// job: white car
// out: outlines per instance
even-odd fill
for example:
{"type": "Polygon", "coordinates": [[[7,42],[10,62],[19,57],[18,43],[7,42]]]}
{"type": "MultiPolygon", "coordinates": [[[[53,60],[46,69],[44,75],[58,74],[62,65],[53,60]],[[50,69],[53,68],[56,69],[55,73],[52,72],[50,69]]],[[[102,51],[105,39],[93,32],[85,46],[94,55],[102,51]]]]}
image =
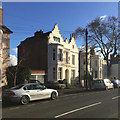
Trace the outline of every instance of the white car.
{"type": "Polygon", "coordinates": [[[44,86],[39,84],[34,83],[30,83],[28,84],[24,84],[11,88],[8,93],[9,99],[13,102],[21,102],[22,105],[30,103],[28,102],[30,101],[44,99],[51,98],[53,101],[58,95],[58,94],[57,90],[52,89],[48,89],[44,86]]]}
{"type": "Polygon", "coordinates": [[[104,82],[106,86],[106,89],[113,89],[114,87],[113,83],[108,79],[103,79],[104,82]]]}

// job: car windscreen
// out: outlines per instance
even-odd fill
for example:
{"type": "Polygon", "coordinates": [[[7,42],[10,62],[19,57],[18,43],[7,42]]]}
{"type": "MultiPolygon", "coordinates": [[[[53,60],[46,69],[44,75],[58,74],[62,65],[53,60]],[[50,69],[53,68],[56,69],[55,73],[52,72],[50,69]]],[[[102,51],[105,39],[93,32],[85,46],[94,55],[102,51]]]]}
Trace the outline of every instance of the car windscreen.
{"type": "Polygon", "coordinates": [[[61,84],[57,81],[54,81],[53,84],[61,84]]]}
{"type": "Polygon", "coordinates": [[[99,83],[104,83],[103,80],[97,80],[94,82],[99,83]]]}
{"type": "Polygon", "coordinates": [[[57,81],[49,81],[46,83],[55,84],[59,84],[59,82],[57,81]]]}

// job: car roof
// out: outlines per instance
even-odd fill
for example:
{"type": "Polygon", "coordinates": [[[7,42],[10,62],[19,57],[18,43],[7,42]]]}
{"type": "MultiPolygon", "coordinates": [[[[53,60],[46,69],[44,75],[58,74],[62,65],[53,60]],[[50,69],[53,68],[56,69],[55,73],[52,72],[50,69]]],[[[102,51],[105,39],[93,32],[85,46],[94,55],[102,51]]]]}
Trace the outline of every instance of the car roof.
{"type": "Polygon", "coordinates": [[[33,85],[37,84],[38,86],[38,83],[27,83],[23,85],[33,85]]]}
{"type": "Polygon", "coordinates": [[[22,86],[30,85],[34,85],[38,83],[25,83],[23,84],[19,84],[18,86],[22,85],[20,86],[24,85],[22,86]]]}
{"type": "Polygon", "coordinates": [[[99,81],[104,79],[96,79],[95,81],[98,81],[99,80],[99,81]]]}
{"type": "Polygon", "coordinates": [[[17,87],[21,87],[18,89],[20,89],[27,85],[40,85],[36,83],[26,83],[24,84],[20,84],[14,87],[10,88],[10,90],[13,90],[17,88],[17,87]]]}
{"type": "Polygon", "coordinates": [[[38,80],[29,80],[32,81],[40,81],[38,80]]]}

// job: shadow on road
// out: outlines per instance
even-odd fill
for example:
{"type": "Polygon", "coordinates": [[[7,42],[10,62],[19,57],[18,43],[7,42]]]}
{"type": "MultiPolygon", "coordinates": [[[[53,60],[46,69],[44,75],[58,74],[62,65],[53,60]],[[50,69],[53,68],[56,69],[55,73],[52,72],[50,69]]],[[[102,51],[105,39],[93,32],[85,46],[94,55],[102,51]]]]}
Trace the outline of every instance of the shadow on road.
{"type": "Polygon", "coordinates": [[[20,106],[25,106],[35,103],[35,104],[41,102],[42,103],[43,102],[50,101],[50,99],[42,99],[44,100],[40,100],[30,101],[30,103],[26,105],[22,105],[21,103],[16,103],[5,100],[2,101],[2,108],[16,107],[17,105],[17,107],[20,106]]]}
{"type": "Polygon", "coordinates": [[[11,107],[19,106],[21,104],[19,103],[14,103],[6,101],[2,101],[2,108],[11,107]]]}

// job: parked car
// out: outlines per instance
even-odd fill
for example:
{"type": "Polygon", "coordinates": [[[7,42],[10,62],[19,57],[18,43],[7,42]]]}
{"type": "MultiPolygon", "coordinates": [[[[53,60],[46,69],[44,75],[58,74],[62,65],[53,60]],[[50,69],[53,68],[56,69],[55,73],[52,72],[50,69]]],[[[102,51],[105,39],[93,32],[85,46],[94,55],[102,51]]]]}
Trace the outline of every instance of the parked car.
{"type": "Polygon", "coordinates": [[[64,84],[66,88],[67,86],[67,80],[65,79],[63,80],[59,80],[57,81],[61,84],[64,84]]]}
{"type": "Polygon", "coordinates": [[[30,80],[29,84],[30,83],[37,83],[43,85],[45,85],[38,80],[30,80]]]}
{"type": "Polygon", "coordinates": [[[95,80],[94,83],[94,89],[105,90],[106,88],[106,87],[103,80],[95,80]]]}
{"type": "Polygon", "coordinates": [[[113,89],[114,87],[113,83],[108,79],[103,79],[106,87],[106,89],[113,89]]]}
{"type": "Polygon", "coordinates": [[[113,82],[114,88],[120,88],[120,80],[111,80],[112,84],[113,82]]]}
{"type": "Polygon", "coordinates": [[[49,88],[59,89],[63,89],[67,87],[66,86],[64,83],[60,83],[57,81],[47,81],[45,84],[46,87],[49,88]]]}
{"type": "Polygon", "coordinates": [[[51,98],[52,100],[57,99],[55,98],[59,95],[58,94],[57,90],[52,89],[48,89],[44,86],[36,83],[27,83],[29,84],[25,84],[19,85],[10,89],[11,90],[6,91],[6,98],[7,96],[9,100],[13,102],[19,102],[24,105],[29,103],[30,101],[44,99],[51,98]]]}
{"type": "Polygon", "coordinates": [[[112,82],[108,79],[97,79],[99,80],[95,80],[94,85],[94,89],[100,89],[107,90],[113,88],[114,88],[113,83],[110,83],[112,82]]]}

